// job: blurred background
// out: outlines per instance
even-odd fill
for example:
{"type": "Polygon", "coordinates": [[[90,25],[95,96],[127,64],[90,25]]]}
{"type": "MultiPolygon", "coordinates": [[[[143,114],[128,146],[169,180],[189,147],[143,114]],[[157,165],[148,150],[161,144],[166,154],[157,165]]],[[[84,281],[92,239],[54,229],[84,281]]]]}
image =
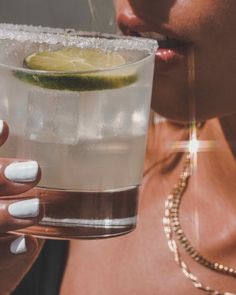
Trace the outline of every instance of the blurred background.
{"type": "Polygon", "coordinates": [[[0,0],[0,22],[3,23],[26,24],[47,26],[65,28],[74,28],[79,30],[104,32],[111,33],[116,33],[116,26],[114,20],[113,0],[36,0],[0,0]]]}

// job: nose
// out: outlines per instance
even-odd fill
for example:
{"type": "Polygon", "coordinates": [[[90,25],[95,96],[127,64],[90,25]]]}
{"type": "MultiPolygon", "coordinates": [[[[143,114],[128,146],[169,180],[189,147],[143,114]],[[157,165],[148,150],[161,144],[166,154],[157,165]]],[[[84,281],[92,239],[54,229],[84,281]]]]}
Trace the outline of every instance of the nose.
{"type": "Polygon", "coordinates": [[[148,27],[146,23],[140,18],[135,14],[127,0],[115,0],[114,3],[115,3],[116,13],[116,20],[119,27],[123,34],[128,35],[137,35],[137,32],[143,31],[147,31],[148,27]]]}

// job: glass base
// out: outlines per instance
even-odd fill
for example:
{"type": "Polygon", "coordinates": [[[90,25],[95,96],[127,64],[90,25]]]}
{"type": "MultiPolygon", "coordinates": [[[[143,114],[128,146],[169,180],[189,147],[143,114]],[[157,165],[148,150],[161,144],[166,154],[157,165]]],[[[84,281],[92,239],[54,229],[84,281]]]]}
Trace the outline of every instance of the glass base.
{"type": "Polygon", "coordinates": [[[44,238],[61,239],[93,239],[113,237],[129,233],[135,229],[137,220],[138,194],[138,187],[128,187],[130,188],[120,190],[100,192],[80,192],[60,190],[53,190],[42,188],[36,188],[35,191],[45,209],[44,217],[38,225],[29,227],[18,232],[44,238]]]}

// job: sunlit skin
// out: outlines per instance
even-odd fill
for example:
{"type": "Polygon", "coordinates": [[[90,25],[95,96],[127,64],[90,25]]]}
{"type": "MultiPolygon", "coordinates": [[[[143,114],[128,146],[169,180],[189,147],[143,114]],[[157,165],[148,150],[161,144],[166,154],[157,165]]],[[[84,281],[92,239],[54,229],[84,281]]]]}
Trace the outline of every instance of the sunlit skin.
{"type": "MultiPolygon", "coordinates": [[[[196,70],[195,92],[196,106],[196,118],[202,120],[231,113],[236,109],[235,98],[235,86],[236,62],[235,58],[236,46],[235,38],[236,32],[236,6],[234,0],[199,1],[179,0],[162,0],[158,1],[134,0],[129,1],[123,0],[116,1],[117,7],[117,18],[120,26],[124,33],[129,33],[132,31],[153,31],[192,44],[195,50],[196,70]]],[[[163,115],[171,119],[180,121],[189,119],[189,87],[187,79],[187,58],[168,71],[161,71],[156,66],[152,105],[154,109],[163,115]]]]}

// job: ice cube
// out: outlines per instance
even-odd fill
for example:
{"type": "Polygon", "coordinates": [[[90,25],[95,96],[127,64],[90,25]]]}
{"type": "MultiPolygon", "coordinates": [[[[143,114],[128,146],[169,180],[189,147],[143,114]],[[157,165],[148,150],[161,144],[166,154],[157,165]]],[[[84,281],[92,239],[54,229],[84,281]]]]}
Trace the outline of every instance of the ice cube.
{"type": "MultiPolygon", "coordinates": [[[[80,92],[79,111],[79,122],[78,129],[77,133],[80,140],[99,140],[103,138],[104,134],[103,130],[104,130],[105,126],[104,117],[103,119],[104,102],[103,91],[95,92],[97,91],[90,91],[92,92],[87,91],[87,92],[80,92]]],[[[110,111],[107,108],[106,111],[110,111]]]]}
{"type": "Polygon", "coordinates": [[[78,122],[78,112],[79,94],[67,91],[47,90],[42,89],[38,90],[33,90],[29,91],[28,102],[28,115],[25,133],[27,137],[31,140],[48,143],[53,143],[75,145],[78,140],[77,136],[78,122]]]}

